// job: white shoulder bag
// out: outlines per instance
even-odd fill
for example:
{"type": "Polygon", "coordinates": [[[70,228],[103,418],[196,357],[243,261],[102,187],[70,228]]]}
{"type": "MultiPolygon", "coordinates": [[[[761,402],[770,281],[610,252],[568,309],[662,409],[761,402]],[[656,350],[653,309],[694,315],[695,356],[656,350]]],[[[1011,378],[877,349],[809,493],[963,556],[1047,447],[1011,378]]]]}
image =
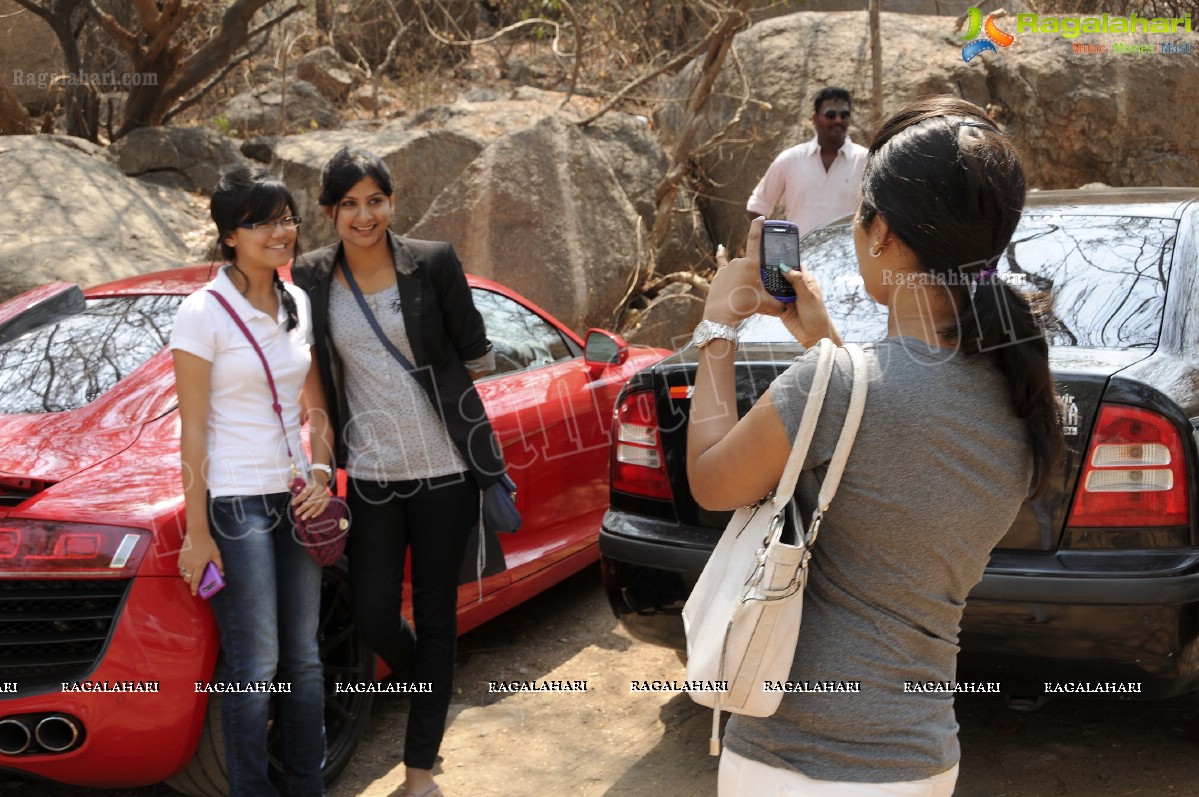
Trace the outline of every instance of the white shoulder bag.
{"type": "Polygon", "coordinates": [[[686,674],[689,683],[704,682],[702,688],[688,692],[697,703],[714,708],[710,754],[720,753],[719,720],[721,710],[752,716],[771,716],[781,703],[782,691],[764,691],[763,682],[785,681],[789,677],[801,623],[803,593],[808,573],[807,567],[823,515],[836,492],[861,421],[868,385],[868,372],[861,347],[846,344],[853,366],[854,380],[844,424],[819,493],[818,505],[803,537],[794,498],[796,484],[812,441],[830,380],[837,346],[827,339],[820,341],[820,355],[795,441],[777,488],[756,504],[737,509],[723,533],[682,611],[689,653],[686,674]],[[726,691],[708,691],[714,686],[724,686],[726,691]]]}

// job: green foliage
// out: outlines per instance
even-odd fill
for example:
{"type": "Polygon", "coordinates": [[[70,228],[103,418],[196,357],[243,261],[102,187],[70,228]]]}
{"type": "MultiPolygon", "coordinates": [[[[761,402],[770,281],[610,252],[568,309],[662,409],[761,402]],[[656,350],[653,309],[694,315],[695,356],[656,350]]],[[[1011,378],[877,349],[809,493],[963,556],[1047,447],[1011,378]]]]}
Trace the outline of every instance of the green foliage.
{"type": "MultiPolygon", "coordinates": [[[[515,10],[519,19],[524,20],[538,18],[557,19],[563,16],[564,12],[562,4],[559,0],[525,0],[515,10]]],[[[554,31],[550,26],[536,25],[530,31],[530,37],[538,41],[544,41],[553,37],[554,31]]]]}

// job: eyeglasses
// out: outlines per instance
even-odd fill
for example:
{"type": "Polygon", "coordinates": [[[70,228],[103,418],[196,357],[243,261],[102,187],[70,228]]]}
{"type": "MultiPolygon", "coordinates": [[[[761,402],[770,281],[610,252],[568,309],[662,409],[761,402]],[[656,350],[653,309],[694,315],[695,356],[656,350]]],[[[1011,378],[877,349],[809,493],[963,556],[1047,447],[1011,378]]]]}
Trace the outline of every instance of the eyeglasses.
{"type": "Polygon", "coordinates": [[[281,228],[287,231],[294,231],[300,226],[302,219],[300,216],[287,216],[271,221],[237,224],[238,228],[254,231],[266,228],[281,228]]]}
{"type": "Polygon", "coordinates": [[[850,119],[851,111],[846,110],[840,111],[829,109],[822,113],[823,117],[829,120],[836,120],[839,114],[841,121],[850,119]]]}

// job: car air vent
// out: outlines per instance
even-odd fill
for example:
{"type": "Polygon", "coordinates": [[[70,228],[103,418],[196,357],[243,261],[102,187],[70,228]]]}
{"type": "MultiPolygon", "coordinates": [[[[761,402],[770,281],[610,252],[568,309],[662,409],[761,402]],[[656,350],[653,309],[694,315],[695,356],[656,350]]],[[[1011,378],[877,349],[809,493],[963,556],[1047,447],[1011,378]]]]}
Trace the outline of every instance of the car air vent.
{"type": "Polygon", "coordinates": [[[21,691],[83,679],[94,669],[113,628],[130,581],[96,580],[23,580],[0,581],[0,681],[17,682],[21,691]]]}
{"type": "Polygon", "coordinates": [[[12,507],[18,505],[40,493],[55,483],[51,481],[0,474],[0,506],[12,507]]]}

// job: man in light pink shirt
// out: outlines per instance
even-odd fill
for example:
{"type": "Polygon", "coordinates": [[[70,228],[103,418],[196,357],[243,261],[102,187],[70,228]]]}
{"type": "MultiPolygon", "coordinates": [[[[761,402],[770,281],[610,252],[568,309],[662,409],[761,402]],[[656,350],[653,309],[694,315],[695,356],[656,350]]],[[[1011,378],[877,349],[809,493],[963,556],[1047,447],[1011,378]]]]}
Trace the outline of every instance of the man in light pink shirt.
{"type": "Polygon", "coordinates": [[[851,112],[851,98],[848,90],[827,86],[816,95],[811,119],[816,131],[815,139],[783,151],[774,160],[748,200],[747,211],[751,219],[760,216],[774,217],[775,208],[781,204],[785,210],[782,218],[797,224],[801,236],[833,220],[856,210],[868,149],[849,140],[847,130],[851,112]]]}

